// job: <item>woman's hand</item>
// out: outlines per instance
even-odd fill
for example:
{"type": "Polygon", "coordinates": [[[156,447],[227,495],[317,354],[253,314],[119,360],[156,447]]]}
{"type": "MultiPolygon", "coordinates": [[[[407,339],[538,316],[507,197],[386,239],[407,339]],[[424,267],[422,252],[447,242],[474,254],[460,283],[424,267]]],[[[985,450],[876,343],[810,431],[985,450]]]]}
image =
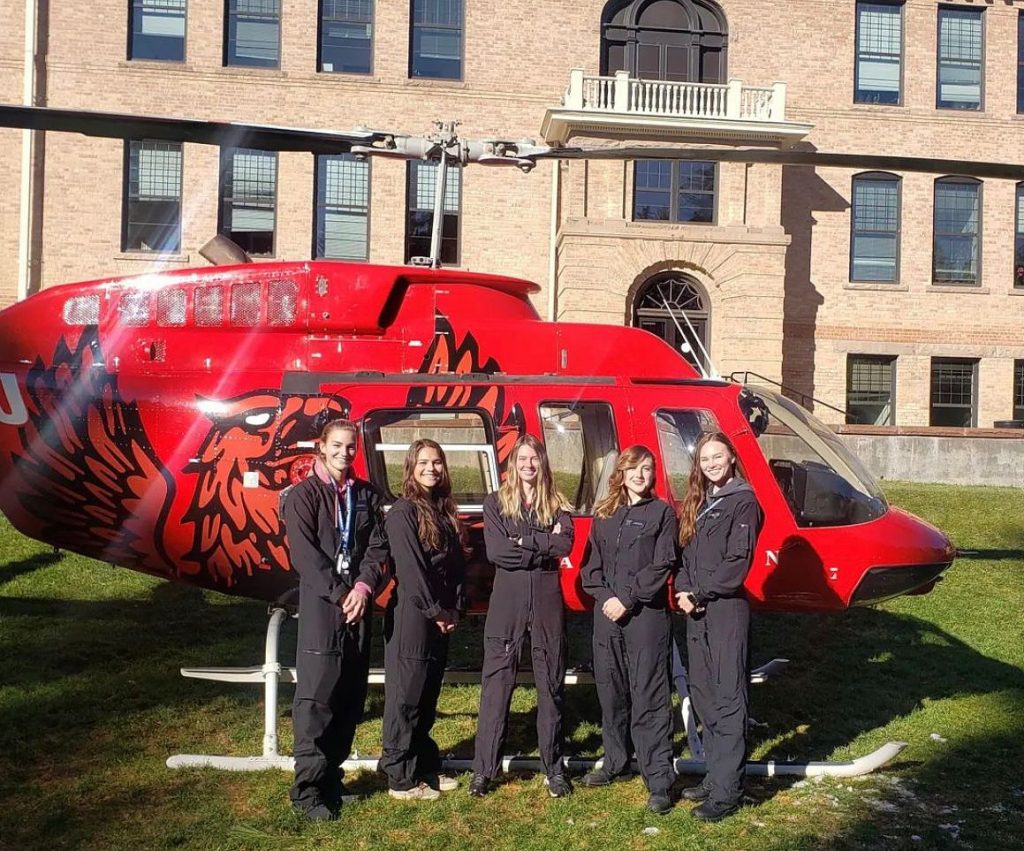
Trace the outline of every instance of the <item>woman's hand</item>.
{"type": "Polygon", "coordinates": [[[628,611],[618,598],[613,596],[606,601],[602,607],[603,614],[611,620],[617,622],[623,618],[628,612],[628,611]]]}
{"type": "Polygon", "coordinates": [[[560,522],[556,522],[552,530],[552,534],[556,535],[560,535],[562,532],[562,528],[560,522]]]}
{"type": "Polygon", "coordinates": [[[455,610],[447,609],[442,611],[440,615],[435,622],[442,634],[449,634],[453,632],[457,626],[459,621],[459,615],[455,610]]]}
{"type": "Polygon", "coordinates": [[[676,593],[676,603],[680,610],[686,615],[692,614],[697,608],[690,593],[685,591],[676,593]]]}
{"type": "Polygon", "coordinates": [[[364,616],[368,606],[368,595],[361,591],[353,588],[344,599],[341,604],[342,611],[345,616],[346,624],[354,624],[359,622],[364,616]]]}

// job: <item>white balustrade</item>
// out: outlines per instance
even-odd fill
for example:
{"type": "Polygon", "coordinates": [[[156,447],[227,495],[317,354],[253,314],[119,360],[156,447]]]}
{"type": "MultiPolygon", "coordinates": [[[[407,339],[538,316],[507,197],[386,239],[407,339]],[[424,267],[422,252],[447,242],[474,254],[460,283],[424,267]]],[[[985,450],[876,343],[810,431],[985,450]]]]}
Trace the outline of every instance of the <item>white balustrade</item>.
{"type": "Polygon", "coordinates": [[[586,75],[578,68],[570,73],[570,84],[563,99],[563,106],[582,111],[715,120],[722,119],[775,122],[785,120],[785,83],[776,83],[770,87],[747,87],[737,80],[730,80],[728,84],[715,84],[650,80],[631,78],[627,72],[619,71],[613,76],[586,75]]]}

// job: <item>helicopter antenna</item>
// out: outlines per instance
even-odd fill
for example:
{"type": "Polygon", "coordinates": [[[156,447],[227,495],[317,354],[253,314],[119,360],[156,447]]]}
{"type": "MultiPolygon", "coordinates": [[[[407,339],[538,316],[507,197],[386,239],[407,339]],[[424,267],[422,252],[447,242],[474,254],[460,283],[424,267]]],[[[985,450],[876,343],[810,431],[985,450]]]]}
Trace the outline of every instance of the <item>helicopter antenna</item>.
{"type": "MultiPolygon", "coordinates": [[[[701,377],[705,379],[720,380],[721,376],[713,362],[708,351],[701,341],[686,313],[682,310],[681,315],[690,333],[690,337],[696,344],[699,350],[698,354],[703,356],[704,362],[698,357],[697,364],[701,372],[701,377]]],[[[679,322],[675,312],[669,305],[667,299],[663,299],[663,305],[683,339],[688,342],[687,337],[679,322]]]]}

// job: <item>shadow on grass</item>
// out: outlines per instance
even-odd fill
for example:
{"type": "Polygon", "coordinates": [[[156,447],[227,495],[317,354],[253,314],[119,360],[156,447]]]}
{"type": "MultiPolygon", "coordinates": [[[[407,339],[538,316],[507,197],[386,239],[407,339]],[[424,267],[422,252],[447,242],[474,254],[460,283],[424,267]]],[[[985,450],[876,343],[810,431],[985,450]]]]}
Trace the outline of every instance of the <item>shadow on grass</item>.
{"type": "Polygon", "coordinates": [[[959,550],[957,554],[957,559],[984,560],[1005,560],[1024,561],[1024,548],[1018,549],[1007,549],[959,550]]]}
{"type": "Polygon", "coordinates": [[[37,570],[50,566],[60,561],[62,556],[58,550],[34,555],[5,565],[0,570],[0,587],[22,576],[32,573],[37,570]]]}

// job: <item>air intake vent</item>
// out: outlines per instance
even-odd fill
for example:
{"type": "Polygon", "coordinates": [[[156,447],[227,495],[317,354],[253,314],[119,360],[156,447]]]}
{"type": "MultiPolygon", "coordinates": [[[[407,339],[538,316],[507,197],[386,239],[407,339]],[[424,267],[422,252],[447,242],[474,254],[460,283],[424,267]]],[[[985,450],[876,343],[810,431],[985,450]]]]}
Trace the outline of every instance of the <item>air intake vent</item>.
{"type": "Polygon", "coordinates": [[[66,324],[79,326],[90,325],[97,325],[99,321],[99,312],[100,300],[99,295],[87,295],[85,296],[74,296],[65,301],[63,309],[63,318],[66,324]]]}

